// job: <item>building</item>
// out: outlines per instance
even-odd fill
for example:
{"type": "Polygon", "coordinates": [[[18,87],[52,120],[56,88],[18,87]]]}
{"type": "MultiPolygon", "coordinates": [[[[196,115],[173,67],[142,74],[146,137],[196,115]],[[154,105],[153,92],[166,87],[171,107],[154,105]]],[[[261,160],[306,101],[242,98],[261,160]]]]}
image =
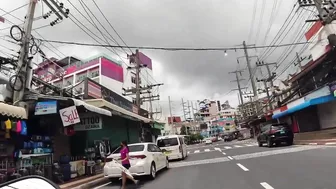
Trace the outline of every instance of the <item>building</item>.
{"type": "MultiPolygon", "coordinates": [[[[85,78],[89,78],[112,91],[120,95],[124,94],[122,88],[135,87],[135,75],[134,71],[128,71],[126,66],[120,61],[118,61],[104,54],[101,54],[84,60],[80,60],[74,57],[66,57],[60,60],[53,58],[47,60],[39,64],[38,68],[34,69],[34,74],[39,78],[56,86],[72,92],[72,93],[81,97],[84,93],[84,82],[85,78]]],[[[140,52],[140,61],[147,66],[143,68],[143,73],[146,73],[146,78],[154,77],[152,76],[152,63],[150,58],[140,52]]],[[[141,107],[148,110],[149,108],[149,102],[144,102],[141,107]]],[[[140,82],[142,86],[148,85],[147,80],[143,79],[140,82]]],[[[125,99],[133,101],[133,97],[129,96],[125,96],[125,99]]],[[[37,88],[43,91],[43,85],[37,88]]],[[[145,78],[142,74],[142,78],[145,78]]]]}

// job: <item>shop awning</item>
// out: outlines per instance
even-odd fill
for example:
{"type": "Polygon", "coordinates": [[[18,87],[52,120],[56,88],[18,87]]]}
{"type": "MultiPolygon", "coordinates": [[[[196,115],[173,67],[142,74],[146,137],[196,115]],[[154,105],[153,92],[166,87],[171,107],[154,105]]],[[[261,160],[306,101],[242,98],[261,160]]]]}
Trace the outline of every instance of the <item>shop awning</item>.
{"type": "Polygon", "coordinates": [[[273,119],[277,119],[286,115],[288,115],[306,108],[310,106],[321,104],[332,101],[336,99],[333,95],[327,95],[329,96],[324,96],[308,100],[298,105],[288,109],[278,114],[273,115],[272,117],[273,119]]]}
{"type": "Polygon", "coordinates": [[[146,123],[148,123],[152,122],[152,120],[148,118],[143,117],[135,113],[129,111],[116,105],[109,102],[103,99],[88,99],[90,100],[85,100],[85,102],[96,107],[103,108],[101,107],[106,107],[114,111],[118,113],[115,113],[120,115],[120,114],[128,116],[136,119],[137,120],[142,121],[146,123]]]}
{"type": "Polygon", "coordinates": [[[95,106],[87,103],[81,100],[75,99],[71,99],[74,101],[74,105],[77,106],[82,106],[88,110],[92,112],[93,112],[104,115],[111,116],[112,116],[112,115],[111,111],[109,111],[105,109],[98,107],[95,106]]]}
{"type": "Polygon", "coordinates": [[[22,119],[26,119],[28,118],[26,110],[22,107],[19,107],[3,103],[0,103],[0,113],[3,117],[4,116],[11,118],[22,119]]]}

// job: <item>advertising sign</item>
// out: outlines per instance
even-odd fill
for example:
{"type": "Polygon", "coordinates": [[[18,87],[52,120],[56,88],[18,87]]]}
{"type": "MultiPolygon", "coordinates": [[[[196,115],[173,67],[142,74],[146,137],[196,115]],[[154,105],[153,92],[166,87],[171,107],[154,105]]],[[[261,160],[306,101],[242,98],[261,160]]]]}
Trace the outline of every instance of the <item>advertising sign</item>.
{"type": "Polygon", "coordinates": [[[61,117],[62,122],[64,127],[75,124],[80,122],[80,119],[77,111],[76,106],[70,106],[70,107],[59,110],[59,113],[61,117]]]}
{"type": "Polygon", "coordinates": [[[74,130],[77,131],[95,130],[102,129],[102,121],[101,116],[97,114],[88,113],[86,114],[80,114],[80,123],[79,123],[74,126],[74,130]]]}
{"type": "Polygon", "coordinates": [[[37,104],[35,106],[35,115],[39,115],[56,114],[57,112],[57,101],[45,101],[43,102],[37,102],[37,104]]]}

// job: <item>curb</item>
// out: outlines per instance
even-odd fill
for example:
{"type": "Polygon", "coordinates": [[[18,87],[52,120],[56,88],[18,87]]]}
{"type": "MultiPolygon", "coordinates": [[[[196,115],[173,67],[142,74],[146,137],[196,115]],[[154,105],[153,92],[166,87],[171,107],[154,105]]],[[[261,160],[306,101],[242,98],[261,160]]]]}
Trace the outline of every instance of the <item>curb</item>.
{"type": "Polygon", "coordinates": [[[322,141],[295,141],[294,144],[299,145],[336,145],[336,142],[332,141],[334,142],[322,141]]]}
{"type": "Polygon", "coordinates": [[[107,183],[111,181],[107,178],[100,178],[98,179],[97,179],[93,181],[83,184],[82,184],[78,186],[70,188],[72,189],[90,189],[100,185],[106,184],[107,183]]]}

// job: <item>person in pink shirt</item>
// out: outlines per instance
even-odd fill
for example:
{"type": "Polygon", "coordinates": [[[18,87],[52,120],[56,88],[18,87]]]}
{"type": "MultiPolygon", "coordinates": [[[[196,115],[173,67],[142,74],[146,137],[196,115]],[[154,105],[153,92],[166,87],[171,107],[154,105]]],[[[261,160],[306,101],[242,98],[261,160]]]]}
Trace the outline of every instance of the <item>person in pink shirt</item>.
{"type": "MultiPolygon", "coordinates": [[[[121,144],[121,148],[120,152],[121,158],[121,162],[122,166],[126,168],[127,169],[129,169],[131,167],[129,159],[129,149],[126,141],[122,141],[121,144]]],[[[132,178],[128,177],[126,173],[122,172],[122,189],[125,189],[126,185],[127,178],[131,179],[136,185],[137,183],[137,181],[132,178]]]]}

